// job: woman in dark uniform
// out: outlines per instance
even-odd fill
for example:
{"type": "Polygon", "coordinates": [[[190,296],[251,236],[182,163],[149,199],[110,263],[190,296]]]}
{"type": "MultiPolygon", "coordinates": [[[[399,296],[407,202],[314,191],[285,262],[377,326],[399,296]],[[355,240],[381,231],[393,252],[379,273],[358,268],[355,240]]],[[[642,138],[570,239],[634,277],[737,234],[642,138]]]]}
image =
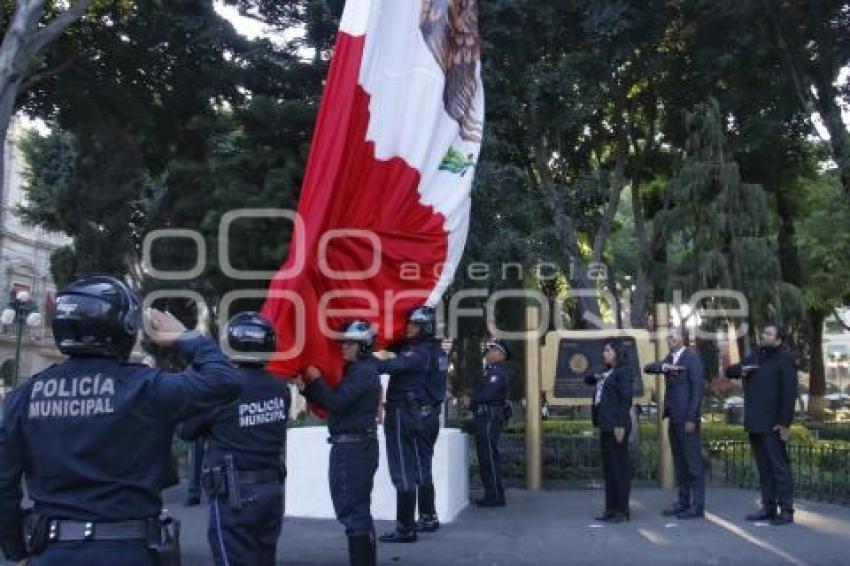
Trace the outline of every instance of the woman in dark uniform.
{"type": "Polygon", "coordinates": [[[630,413],[633,391],[632,378],[623,362],[624,353],[620,344],[613,340],[606,340],[603,345],[603,360],[607,370],[585,377],[586,384],[595,386],[592,414],[593,423],[599,430],[602,466],[605,484],[605,512],[596,520],[617,523],[629,519],[629,499],[631,475],[628,440],[631,427],[631,418],[630,413]]]}
{"type": "Polygon", "coordinates": [[[308,367],[304,377],[295,381],[307,399],[325,408],[328,412],[329,441],[332,445],[329,464],[329,480],[333,504],[337,517],[345,526],[349,544],[349,566],[374,566],[376,562],[375,533],[370,509],[374,475],[378,467],[377,415],[382,389],[375,361],[371,354],[374,343],[374,331],[366,321],[353,321],[345,325],[338,337],[345,366],[344,375],[336,390],[330,387],[315,367],[308,367]]]}

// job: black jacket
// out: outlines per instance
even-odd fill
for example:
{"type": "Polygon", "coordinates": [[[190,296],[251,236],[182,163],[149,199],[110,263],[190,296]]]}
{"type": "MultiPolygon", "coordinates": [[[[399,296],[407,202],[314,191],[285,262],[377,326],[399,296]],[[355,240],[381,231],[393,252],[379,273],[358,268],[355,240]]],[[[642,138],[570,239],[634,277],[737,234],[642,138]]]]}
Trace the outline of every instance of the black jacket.
{"type": "Polygon", "coordinates": [[[323,379],[316,379],[302,393],[308,400],[321,406],[329,412],[328,426],[330,434],[361,433],[376,430],[378,407],[382,391],[380,379],[376,366],[376,362],[372,356],[367,356],[346,365],[344,377],[334,391],[323,379]]]}
{"type": "Polygon", "coordinates": [[[285,447],[288,413],[291,401],[288,385],[283,380],[267,373],[263,368],[237,368],[243,391],[234,402],[218,406],[182,423],[177,430],[178,436],[187,441],[191,441],[201,437],[208,437],[208,449],[204,463],[210,467],[223,466],[225,454],[233,454],[237,468],[241,470],[277,469],[283,468],[282,457],[285,447]]]}
{"type": "Polygon", "coordinates": [[[473,388],[473,393],[471,399],[471,410],[476,410],[479,405],[486,405],[500,407],[504,405],[508,394],[509,382],[509,376],[507,366],[503,361],[499,363],[487,365],[483,373],[474,381],[473,388]]]}
{"type": "Polygon", "coordinates": [[[701,408],[704,391],[704,370],[699,354],[689,348],[685,348],[676,365],[686,368],[686,370],[663,372],[662,367],[664,363],[673,364],[673,353],[669,354],[662,362],[657,362],[647,365],[644,370],[647,373],[664,374],[666,387],[665,402],[663,415],[669,418],[671,422],[682,423],[687,422],[700,423],[701,408]]]}
{"type": "Polygon", "coordinates": [[[743,378],[745,405],[745,428],[750,433],[768,433],[777,425],[790,428],[794,415],[794,408],[797,397],[798,382],[796,365],[790,353],[782,349],[762,347],[750,354],[742,362],[728,367],[726,371],[727,378],[743,378]],[[759,366],[756,370],[744,372],[743,367],[748,365],[759,366]]]}
{"type": "Polygon", "coordinates": [[[192,369],[176,374],[108,359],[73,357],[40,373],[10,394],[0,429],[0,546],[8,556],[20,555],[21,533],[21,477],[25,475],[28,491],[37,511],[47,516],[85,521],[119,521],[157,517],[162,509],[161,489],[170,465],[172,438],[177,423],[231,401],[239,394],[241,387],[239,376],[215,343],[186,333],[175,346],[192,364],[192,369]]]}
{"type": "MultiPolygon", "coordinates": [[[[592,410],[592,424],[603,431],[612,431],[617,427],[629,428],[631,424],[630,410],[632,405],[633,393],[633,387],[632,378],[626,367],[620,366],[613,369],[603,383],[600,403],[595,403],[595,391],[593,396],[594,402],[592,410]]],[[[586,376],[585,382],[590,385],[596,385],[601,376],[600,373],[596,376],[586,376]]]]}

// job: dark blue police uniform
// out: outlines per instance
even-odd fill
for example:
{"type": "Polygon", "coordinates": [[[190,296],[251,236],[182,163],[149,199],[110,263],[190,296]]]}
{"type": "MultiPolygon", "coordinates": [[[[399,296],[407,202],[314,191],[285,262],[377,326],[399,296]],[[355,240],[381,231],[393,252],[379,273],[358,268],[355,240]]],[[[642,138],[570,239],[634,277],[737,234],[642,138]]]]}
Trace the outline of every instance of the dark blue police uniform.
{"type": "Polygon", "coordinates": [[[433,406],[429,399],[426,387],[433,357],[428,345],[420,342],[409,342],[398,348],[396,357],[389,360],[377,360],[378,373],[391,375],[387,389],[384,424],[387,448],[387,455],[391,480],[399,492],[409,492],[415,490],[418,485],[422,485],[430,474],[430,466],[416,441],[417,436],[422,435],[424,428],[424,418],[433,412],[433,406]]]}
{"type": "Polygon", "coordinates": [[[509,382],[509,377],[506,364],[502,362],[488,365],[481,376],[475,379],[471,407],[474,417],[476,447],[481,477],[485,490],[485,501],[504,504],[504,491],[498,445],[499,439],[505,423],[505,408],[509,382]]]}
{"type": "Polygon", "coordinates": [[[14,391],[8,398],[0,432],[0,540],[7,556],[21,558],[21,479],[24,475],[34,508],[28,520],[35,553],[30,565],[92,566],[121,564],[136,565],[158,564],[158,560],[150,547],[159,531],[158,517],[162,509],[161,489],[167,478],[173,432],[178,422],[233,399],[240,391],[239,379],[228,360],[213,342],[187,332],[174,346],[192,363],[193,369],[176,374],[102,357],[73,357],[42,372],[14,391]]]}
{"type": "Polygon", "coordinates": [[[335,390],[331,389],[323,379],[315,380],[303,390],[303,394],[308,400],[325,408],[328,412],[329,441],[332,445],[329,466],[329,482],[333,504],[337,518],[346,528],[346,534],[350,537],[369,537],[374,545],[374,528],[371,513],[371,497],[374,476],[378,466],[377,415],[381,392],[381,384],[375,361],[367,356],[347,364],[343,378],[335,390]]]}
{"type": "Polygon", "coordinates": [[[448,358],[438,341],[434,340],[429,345],[429,351],[431,358],[428,365],[428,373],[426,377],[425,388],[427,403],[422,409],[422,429],[415,437],[416,448],[421,458],[423,466],[422,475],[422,483],[417,490],[420,520],[417,524],[417,530],[428,531],[436,530],[439,525],[436,514],[435,497],[435,491],[432,473],[434,450],[440,431],[440,417],[447,390],[447,380],[448,358]]]}
{"type": "Polygon", "coordinates": [[[237,370],[241,378],[242,392],[234,402],[214,409],[181,424],[177,434],[188,441],[206,436],[207,445],[202,482],[210,499],[208,539],[217,565],[273,565],[283,514],[283,481],[285,477],[284,456],[288,415],[291,399],[288,384],[259,367],[241,367],[237,370]],[[238,489],[238,493],[229,493],[227,489],[238,489]]]}

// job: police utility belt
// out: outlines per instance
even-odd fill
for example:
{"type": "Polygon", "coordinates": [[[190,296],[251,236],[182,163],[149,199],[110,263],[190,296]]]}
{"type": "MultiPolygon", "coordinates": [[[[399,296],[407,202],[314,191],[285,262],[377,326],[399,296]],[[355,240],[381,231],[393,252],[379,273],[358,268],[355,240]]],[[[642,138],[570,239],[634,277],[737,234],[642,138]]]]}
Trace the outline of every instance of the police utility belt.
{"type": "Polygon", "coordinates": [[[475,411],[475,415],[501,416],[507,421],[512,415],[512,410],[510,406],[507,402],[502,402],[500,403],[495,403],[489,404],[485,403],[481,403],[476,406],[475,411]]]}
{"type": "Polygon", "coordinates": [[[283,480],[283,470],[273,468],[258,470],[237,470],[232,454],[225,454],[224,459],[224,466],[206,467],[202,473],[202,486],[211,498],[224,497],[232,509],[241,509],[240,485],[259,483],[279,482],[283,480]]]}
{"type": "Polygon", "coordinates": [[[180,566],[180,522],[170,517],[153,517],[145,519],[114,522],[100,521],[80,521],[60,519],[54,519],[33,511],[26,518],[24,540],[27,552],[31,555],[39,555],[49,544],[65,542],[105,541],[144,542],[149,549],[159,555],[160,563],[165,566],[180,566]]]}
{"type": "Polygon", "coordinates": [[[377,440],[377,429],[372,429],[360,432],[344,433],[331,434],[328,440],[328,444],[339,444],[364,442],[372,440],[377,440]]]}
{"type": "Polygon", "coordinates": [[[387,405],[396,405],[407,408],[415,414],[423,417],[427,417],[437,411],[441,403],[433,404],[421,400],[411,393],[407,393],[404,397],[397,399],[387,399],[387,405]]]}

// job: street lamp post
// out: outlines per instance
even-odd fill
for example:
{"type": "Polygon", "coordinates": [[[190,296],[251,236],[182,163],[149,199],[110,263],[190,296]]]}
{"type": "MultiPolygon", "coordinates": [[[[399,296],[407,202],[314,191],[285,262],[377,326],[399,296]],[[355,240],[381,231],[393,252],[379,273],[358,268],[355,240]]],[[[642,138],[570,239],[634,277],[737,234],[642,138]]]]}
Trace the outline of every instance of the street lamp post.
{"type": "Polygon", "coordinates": [[[28,291],[19,291],[9,303],[7,307],[0,315],[0,322],[5,325],[14,324],[16,344],[15,353],[15,368],[13,380],[13,388],[18,386],[20,373],[21,351],[24,326],[35,327],[41,324],[42,318],[28,291]]]}

